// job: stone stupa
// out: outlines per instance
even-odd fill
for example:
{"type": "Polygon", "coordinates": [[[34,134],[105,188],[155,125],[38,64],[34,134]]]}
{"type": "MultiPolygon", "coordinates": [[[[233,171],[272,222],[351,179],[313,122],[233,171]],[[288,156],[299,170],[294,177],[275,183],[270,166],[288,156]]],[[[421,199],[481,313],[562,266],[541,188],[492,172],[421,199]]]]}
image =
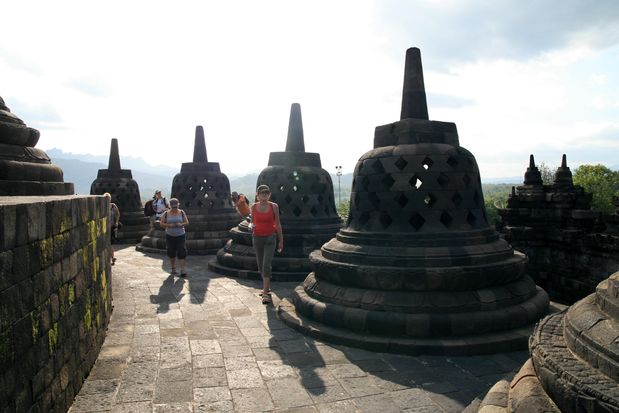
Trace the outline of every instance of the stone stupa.
{"type": "MultiPolygon", "coordinates": [[[[179,199],[180,206],[187,214],[190,223],[186,228],[186,246],[190,254],[206,255],[215,254],[226,242],[229,238],[229,229],[239,221],[239,217],[230,199],[230,185],[228,177],[221,172],[219,162],[208,162],[204,132],[202,126],[196,126],[193,162],[182,163],[181,171],[173,178],[171,197],[179,199]]],[[[165,240],[165,232],[158,225],[142,238],[141,244],[135,248],[139,251],[164,253],[166,249],[165,240]]]]}
{"type": "MultiPolygon", "coordinates": [[[[292,280],[299,281],[305,278],[310,270],[308,255],[334,236],[343,223],[335,208],[333,185],[331,177],[321,166],[320,153],[305,152],[304,138],[300,105],[294,102],[291,107],[285,152],[270,152],[268,166],[261,172],[257,180],[256,187],[265,183],[272,191],[271,200],[280,207],[280,217],[284,238],[284,249],[282,253],[275,253],[272,265],[273,271],[272,276],[273,280],[280,281],[292,280]]],[[[217,254],[217,259],[209,262],[209,269],[222,274],[242,277],[259,279],[251,232],[245,220],[230,230],[231,239],[217,254]]]]}
{"type": "Polygon", "coordinates": [[[526,256],[512,249],[487,222],[479,172],[474,156],[460,145],[456,125],[448,122],[429,121],[419,48],[410,48],[406,55],[401,121],[375,128],[374,148],[362,156],[355,167],[348,221],[336,236],[310,255],[313,270],[295,290],[290,300],[282,300],[278,310],[285,323],[309,335],[333,342],[381,351],[415,354],[478,354],[526,348],[528,338],[536,321],[546,313],[549,303],[548,295],[526,275],[526,256]]]}
{"type": "Polygon", "coordinates": [[[38,130],[26,126],[24,122],[11,112],[0,96],[0,196],[49,195],[74,195],[74,185],[70,183],[65,183],[63,179],[63,170],[58,166],[52,164],[50,158],[43,150],[35,148],[40,135],[38,130]]]}
{"type": "Polygon", "coordinates": [[[111,201],[117,205],[120,211],[120,221],[123,225],[119,228],[117,237],[119,242],[136,243],[148,232],[149,226],[148,218],[144,216],[138,183],[132,178],[132,172],[128,169],[122,169],[121,166],[117,139],[112,139],[108,164],[108,168],[99,170],[96,179],[92,182],[90,190],[90,195],[102,195],[107,192],[111,194],[111,201]]]}
{"type": "Polygon", "coordinates": [[[602,413],[619,412],[619,350],[617,344],[619,333],[619,272],[616,272],[597,286],[596,292],[577,302],[562,312],[551,315],[539,322],[530,340],[531,357],[510,382],[504,379],[496,383],[480,402],[474,402],[465,409],[466,413],[480,412],[517,413],[542,412],[551,413],[602,413]]]}

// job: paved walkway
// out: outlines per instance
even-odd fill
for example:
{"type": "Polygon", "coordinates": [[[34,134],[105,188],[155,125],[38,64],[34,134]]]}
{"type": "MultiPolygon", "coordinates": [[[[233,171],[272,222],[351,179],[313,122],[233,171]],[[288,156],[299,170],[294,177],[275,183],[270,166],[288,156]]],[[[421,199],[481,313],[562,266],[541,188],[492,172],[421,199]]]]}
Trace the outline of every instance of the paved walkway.
{"type": "MultiPolygon", "coordinates": [[[[187,257],[188,279],[169,277],[168,265],[161,256],[143,254],[135,251],[133,246],[119,246],[113,273],[114,309],[106,340],[94,367],[69,412],[200,412],[219,411],[354,412],[459,412],[477,396],[485,392],[505,374],[521,366],[528,356],[525,351],[487,356],[465,357],[415,357],[378,353],[324,343],[301,335],[279,321],[274,307],[261,304],[259,282],[220,276],[207,270],[206,261],[212,257],[187,257]]],[[[297,283],[273,283],[274,304],[291,292],[297,283]]]]}

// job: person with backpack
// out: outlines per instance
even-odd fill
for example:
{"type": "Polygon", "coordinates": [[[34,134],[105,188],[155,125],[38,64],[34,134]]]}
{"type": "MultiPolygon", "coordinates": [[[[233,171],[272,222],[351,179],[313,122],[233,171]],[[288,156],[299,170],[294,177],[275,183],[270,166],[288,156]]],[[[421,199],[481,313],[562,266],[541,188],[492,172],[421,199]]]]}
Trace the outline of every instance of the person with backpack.
{"type": "Polygon", "coordinates": [[[245,219],[249,220],[251,213],[248,200],[244,194],[240,194],[236,192],[231,192],[231,199],[235,206],[238,213],[245,219]]]}
{"type": "Polygon", "coordinates": [[[178,275],[184,278],[187,274],[185,271],[185,259],[187,254],[187,250],[185,245],[186,235],[184,227],[190,223],[185,212],[179,208],[179,200],[171,197],[170,202],[171,209],[163,212],[160,221],[160,226],[165,229],[167,254],[170,260],[171,275],[178,275]],[[180,274],[176,270],[176,262],[177,258],[180,269],[180,274]]]}
{"type": "Polygon", "coordinates": [[[144,214],[149,217],[150,224],[150,228],[153,229],[155,228],[155,223],[160,220],[161,215],[167,210],[170,209],[170,204],[162,194],[162,190],[156,190],[152,200],[149,200],[145,205],[144,210],[144,214]]]}

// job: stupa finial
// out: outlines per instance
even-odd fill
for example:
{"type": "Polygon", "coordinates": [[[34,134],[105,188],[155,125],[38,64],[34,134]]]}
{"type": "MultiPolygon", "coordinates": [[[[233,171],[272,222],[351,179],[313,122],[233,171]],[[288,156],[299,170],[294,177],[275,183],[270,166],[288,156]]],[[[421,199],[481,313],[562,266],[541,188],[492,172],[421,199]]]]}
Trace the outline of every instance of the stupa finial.
{"type": "Polygon", "coordinates": [[[532,168],[536,167],[535,163],[534,156],[533,154],[530,154],[529,167],[532,168]]]}
{"type": "Polygon", "coordinates": [[[121,166],[119,152],[118,143],[118,139],[114,138],[111,141],[110,156],[109,154],[108,169],[110,171],[121,171],[121,166]]]}
{"type": "Polygon", "coordinates": [[[425,90],[420,50],[414,47],[407,49],[406,54],[404,80],[401,111],[401,119],[412,118],[429,120],[427,104],[425,90]]]}
{"type": "Polygon", "coordinates": [[[301,113],[300,104],[294,102],[291,106],[287,139],[286,146],[286,152],[305,152],[304,142],[304,138],[301,113]]]}
{"type": "Polygon", "coordinates": [[[204,131],[202,126],[196,126],[195,139],[193,161],[195,163],[204,163],[208,162],[207,153],[205,144],[205,140],[204,131]]]}

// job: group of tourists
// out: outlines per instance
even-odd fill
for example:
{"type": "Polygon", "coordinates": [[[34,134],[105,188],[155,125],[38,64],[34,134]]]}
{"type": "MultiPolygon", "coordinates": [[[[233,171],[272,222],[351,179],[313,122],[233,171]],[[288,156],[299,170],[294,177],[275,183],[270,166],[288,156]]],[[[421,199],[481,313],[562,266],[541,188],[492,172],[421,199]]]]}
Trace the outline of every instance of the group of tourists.
{"type": "MultiPolygon", "coordinates": [[[[271,304],[270,285],[272,270],[272,261],[275,251],[281,252],[283,248],[283,235],[279,215],[279,208],[277,204],[270,201],[271,192],[267,185],[259,185],[256,191],[255,203],[251,204],[245,195],[232,192],[231,199],[241,217],[249,222],[249,226],[252,231],[252,240],[256,255],[258,269],[263,281],[261,296],[264,304],[271,304]]],[[[163,195],[161,190],[156,190],[152,199],[145,204],[144,212],[149,218],[151,230],[156,228],[157,224],[166,231],[166,252],[170,261],[171,275],[175,276],[186,277],[185,264],[185,259],[187,255],[185,227],[189,224],[188,216],[180,207],[180,201],[176,198],[172,198],[168,201],[163,195]]],[[[116,232],[120,224],[120,212],[115,204],[110,202],[110,221],[108,226],[110,230],[112,243],[116,240],[116,232]]],[[[110,244],[109,253],[112,266],[116,261],[113,248],[110,244]]],[[[111,195],[107,193],[103,194],[111,199],[111,195]]]]}

